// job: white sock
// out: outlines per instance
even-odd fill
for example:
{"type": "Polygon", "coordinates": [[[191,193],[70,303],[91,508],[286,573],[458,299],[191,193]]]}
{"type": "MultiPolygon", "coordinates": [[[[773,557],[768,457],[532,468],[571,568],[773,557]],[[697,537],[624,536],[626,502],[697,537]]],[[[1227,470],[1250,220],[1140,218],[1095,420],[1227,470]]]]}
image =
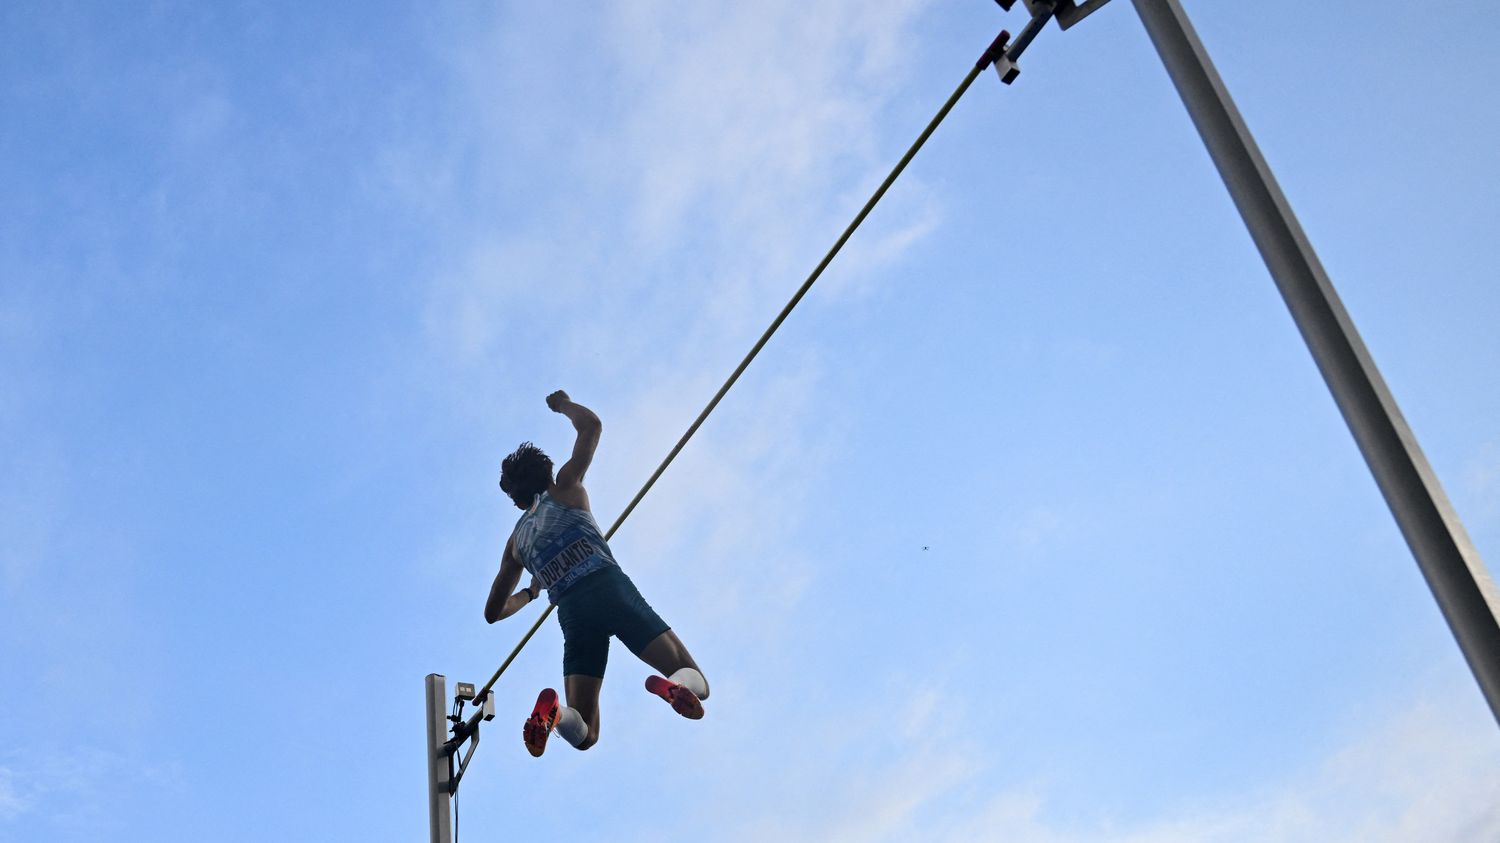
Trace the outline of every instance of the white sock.
{"type": "Polygon", "coordinates": [[[684,686],[701,700],[708,697],[708,687],[705,679],[699,671],[689,666],[678,670],[668,677],[671,682],[684,686]]]}
{"type": "Polygon", "coordinates": [[[588,726],[578,711],[570,707],[561,706],[558,720],[554,729],[559,734],[571,745],[575,747],[585,741],[588,735],[588,726]]]}

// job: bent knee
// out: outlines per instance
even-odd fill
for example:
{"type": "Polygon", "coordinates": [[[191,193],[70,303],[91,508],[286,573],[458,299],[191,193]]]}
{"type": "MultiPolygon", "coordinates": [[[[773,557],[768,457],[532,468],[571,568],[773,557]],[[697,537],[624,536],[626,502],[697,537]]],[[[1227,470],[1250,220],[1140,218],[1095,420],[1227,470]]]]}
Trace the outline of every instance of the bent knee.
{"type": "Polygon", "coordinates": [[[587,750],[596,744],[599,738],[599,734],[597,729],[591,729],[589,733],[583,741],[578,744],[575,748],[581,751],[587,750]]]}

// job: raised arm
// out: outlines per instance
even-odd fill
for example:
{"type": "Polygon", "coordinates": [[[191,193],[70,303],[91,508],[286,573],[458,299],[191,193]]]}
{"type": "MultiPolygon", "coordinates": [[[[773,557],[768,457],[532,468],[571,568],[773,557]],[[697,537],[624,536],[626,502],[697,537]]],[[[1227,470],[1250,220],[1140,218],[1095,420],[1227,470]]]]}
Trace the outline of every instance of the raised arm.
{"type": "Polygon", "coordinates": [[[548,396],[546,400],[549,408],[567,417],[574,425],[577,435],[571,457],[558,471],[555,481],[557,486],[565,490],[572,490],[581,487],[583,479],[598,445],[603,425],[597,416],[589,409],[572,401],[564,391],[559,390],[548,396]]]}
{"type": "Polygon", "coordinates": [[[496,576],[486,603],[484,614],[487,622],[492,623],[512,615],[537,597],[537,584],[535,580],[524,590],[511,594],[518,583],[524,568],[514,554],[512,539],[507,541],[500,569],[496,576]]]}

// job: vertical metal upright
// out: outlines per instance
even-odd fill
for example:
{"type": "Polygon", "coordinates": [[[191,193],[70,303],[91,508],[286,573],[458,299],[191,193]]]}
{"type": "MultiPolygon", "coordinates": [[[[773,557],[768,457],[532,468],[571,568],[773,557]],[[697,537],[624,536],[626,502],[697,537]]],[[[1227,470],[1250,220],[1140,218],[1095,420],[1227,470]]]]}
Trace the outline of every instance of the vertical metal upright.
{"type": "Polygon", "coordinates": [[[1398,524],[1497,721],[1500,717],[1500,595],[1345,309],[1178,0],[1132,0],[1141,19],[1250,232],[1398,524]]]}
{"type": "Polygon", "coordinates": [[[452,843],[450,803],[452,790],[450,757],[444,746],[449,735],[445,709],[448,703],[445,675],[429,673],[426,677],[426,705],[427,737],[426,741],[428,793],[431,843],[452,843]]]}

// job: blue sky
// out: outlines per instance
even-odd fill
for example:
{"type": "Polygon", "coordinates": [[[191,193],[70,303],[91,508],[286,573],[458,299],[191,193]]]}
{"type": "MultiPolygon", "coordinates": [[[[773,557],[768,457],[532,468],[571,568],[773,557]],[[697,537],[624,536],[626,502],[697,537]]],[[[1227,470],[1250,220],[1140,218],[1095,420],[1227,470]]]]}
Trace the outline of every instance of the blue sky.
{"type": "MultiPolygon", "coordinates": [[[[0,838],[22,840],[410,840],[424,834],[422,675],[483,682],[532,617],[486,627],[481,607],[515,512],[495,487],[500,458],[524,438],[563,453],[571,431],[541,400],[558,387],[599,412],[607,428],[589,485],[601,521],[613,518],[999,28],[1023,23],[989,3],[768,1],[557,9],[535,4],[5,4],[0,21],[0,642],[0,838]]],[[[538,688],[559,682],[560,635],[551,621],[510,670],[459,801],[466,839],[555,835],[565,839],[1180,841],[1472,840],[1500,835],[1500,734],[1129,4],[1117,2],[1066,34],[1049,29],[1028,53],[1014,88],[984,76],[613,542],[617,556],[702,663],[715,689],[705,721],[684,723],[639,689],[645,672],[617,645],[604,689],[601,745],[529,758],[517,728],[538,688]]],[[[1500,546],[1500,227],[1496,9],[1420,18],[1404,3],[1186,5],[1482,555],[1500,546]]]]}

